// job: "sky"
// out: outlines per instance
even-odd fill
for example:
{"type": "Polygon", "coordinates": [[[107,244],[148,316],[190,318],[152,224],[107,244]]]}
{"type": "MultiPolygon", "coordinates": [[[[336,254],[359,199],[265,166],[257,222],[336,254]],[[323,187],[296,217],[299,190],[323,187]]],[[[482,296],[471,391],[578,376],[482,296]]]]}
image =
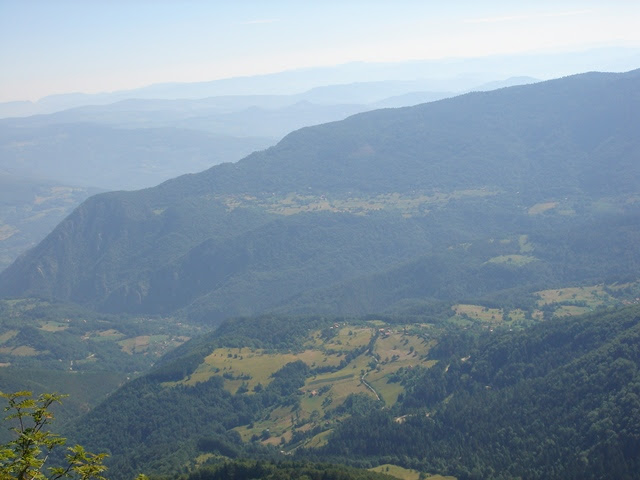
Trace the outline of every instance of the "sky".
{"type": "Polygon", "coordinates": [[[490,55],[547,51],[569,51],[605,46],[640,47],[640,0],[539,0],[535,1],[401,0],[226,0],[0,0],[0,101],[35,100],[50,94],[74,92],[93,93],[135,88],[155,83],[203,81],[318,66],[331,66],[355,61],[380,62],[457,57],[481,57],[490,55]]]}

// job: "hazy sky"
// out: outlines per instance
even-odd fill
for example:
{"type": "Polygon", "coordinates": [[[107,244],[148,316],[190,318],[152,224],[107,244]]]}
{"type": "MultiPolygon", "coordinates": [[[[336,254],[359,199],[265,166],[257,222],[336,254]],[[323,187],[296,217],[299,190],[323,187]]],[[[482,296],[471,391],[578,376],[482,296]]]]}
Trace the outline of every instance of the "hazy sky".
{"type": "Polygon", "coordinates": [[[640,46],[640,0],[469,1],[393,0],[235,0],[231,1],[165,0],[0,0],[0,101],[36,99],[49,94],[79,91],[89,93],[139,87],[153,83],[175,81],[199,81],[322,65],[335,65],[352,61],[386,61],[483,56],[492,54],[555,50],[565,51],[597,46],[640,46]]]}

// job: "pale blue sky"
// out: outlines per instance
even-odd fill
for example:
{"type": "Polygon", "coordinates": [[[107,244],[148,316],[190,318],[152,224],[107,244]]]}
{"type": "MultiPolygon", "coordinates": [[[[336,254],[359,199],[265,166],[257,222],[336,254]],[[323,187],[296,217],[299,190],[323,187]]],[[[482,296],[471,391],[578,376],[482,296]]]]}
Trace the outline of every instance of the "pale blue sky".
{"type": "Polygon", "coordinates": [[[200,1],[193,0],[0,0],[0,101],[35,99],[54,93],[111,91],[170,81],[202,81],[235,76],[274,72],[302,67],[335,65],[352,61],[392,61],[454,57],[474,57],[494,54],[540,51],[565,51],[601,46],[640,46],[640,0],[475,1],[349,0],[271,0],[200,1]]]}

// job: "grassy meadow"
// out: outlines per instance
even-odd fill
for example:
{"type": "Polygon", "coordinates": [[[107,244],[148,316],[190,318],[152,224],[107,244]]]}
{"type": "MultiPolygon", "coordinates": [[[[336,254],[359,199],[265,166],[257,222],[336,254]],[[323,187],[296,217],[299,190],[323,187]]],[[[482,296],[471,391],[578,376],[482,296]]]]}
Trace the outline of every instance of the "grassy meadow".
{"type": "MultiPolygon", "coordinates": [[[[298,393],[299,402],[290,406],[279,406],[271,410],[262,418],[250,424],[236,428],[244,441],[258,440],[265,444],[289,443],[296,432],[308,432],[319,427],[321,432],[303,441],[306,448],[323,446],[332,427],[341,417],[337,410],[351,394],[362,394],[382,401],[387,405],[393,405],[404,390],[400,382],[390,382],[390,377],[402,368],[429,367],[436,362],[424,360],[434,341],[426,339],[433,329],[428,325],[412,326],[410,330],[380,321],[371,321],[357,324],[337,323],[327,330],[311,332],[300,351],[277,352],[248,348],[215,348],[193,372],[179,383],[191,385],[206,381],[215,376],[222,378],[225,389],[232,393],[243,391],[250,396],[257,390],[268,386],[276,372],[288,363],[302,361],[311,369],[311,373],[298,393]]],[[[294,444],[291,448],[296,449],[300,444],[294,444]]],[[[169,387],[177,383],[166,383],[169,387]]]]}

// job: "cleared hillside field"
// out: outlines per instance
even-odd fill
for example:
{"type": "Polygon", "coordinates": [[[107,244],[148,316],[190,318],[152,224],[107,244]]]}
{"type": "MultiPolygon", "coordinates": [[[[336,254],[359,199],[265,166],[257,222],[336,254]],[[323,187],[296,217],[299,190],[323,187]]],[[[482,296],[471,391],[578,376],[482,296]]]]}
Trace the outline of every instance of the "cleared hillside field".
{"type": "Polygon", "coordinates": [[[336,412],[351,395],[360,394],[392,406],[405,389],[399,382],[391,379],[401,368],[431,367],[436,361],[424,359],[435,341],[429,338],[434,328],[430,325],[413,325],[410,330],[380,321],[371,321],[358,324],[336,323],[325,329],[310,332],[299,351],[276,352],[263,349],[222,347],[214,349],[192,373],[178,382],[164,382],[167,388],[179,384],[194,386],[215,377],[222,379],[225,389],[233,394],[244,392],[249,396],[265,388],[273,381],[275,373],[289,363],[300,361],[308,366],[310,373],[298,394],[298,402],[294,405],[277,405],[259,420],[235,429],[244,441],[259,441],[266,444],[290,443],[296,432],[308,432],[319,427],[322,432],[304,440],[305,447],[323,446],[326,442],[327,432],[343,415],[336,412]]]}

